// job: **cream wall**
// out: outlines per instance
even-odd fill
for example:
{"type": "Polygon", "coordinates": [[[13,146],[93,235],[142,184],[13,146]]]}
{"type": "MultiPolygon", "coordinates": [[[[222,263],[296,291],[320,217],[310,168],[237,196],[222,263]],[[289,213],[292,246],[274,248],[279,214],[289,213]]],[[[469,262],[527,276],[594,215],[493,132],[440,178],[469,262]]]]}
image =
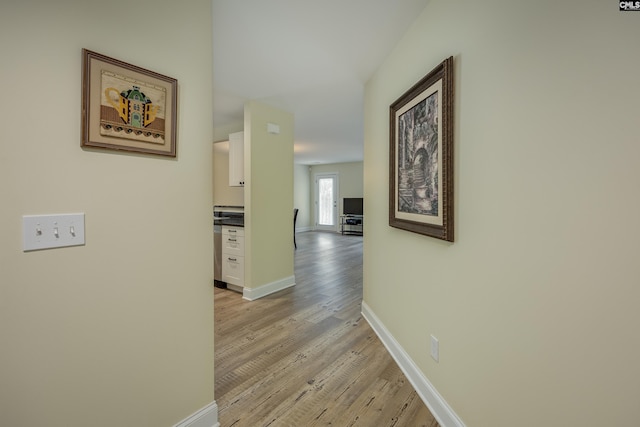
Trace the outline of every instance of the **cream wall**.
{"type": "Polygon", "coordinates": [[[230,134],[243,131],[244,129],[244,120],[240,120],[242,121],[227,124],[225,125],[217,125],[214,121],[214,137],[213,141],[215,142],[228,141],[230,134]]]}
{"type": "Polygon", "coordinates": [[[467,426],[636,426],[640,417],[640,366],[637,362],[640,289],[638,197],[640,147],[636,117],[640,114],[640,87],[635,82],[640,66],[634,43],[640,38],[638,14],[618,11],[616,2],[584,1],[457,1],[432,0],[387,60],[367,84],[365,104],[365,181],[364,300],[467,426]],[[388,227],[388,105],[450,54],[455,60],[455,167],[456,240],[454,244],[388,227]],[[429,334],[434,334],[440,341],[440,363],[429,357],[429,334]]]}
{"type": "Polygon", "coordinates": [[[294,164],[294,207],[299,209],[296,225],[296,229],[307,230],[311,227],[311,215],[312,211],[311,207],[310,182],[310,178],[309,174],[310,168],[308,165],[294,164]]]}
{"type": "Polygon", "coordinates": [[[286,279],[292,280],[294,275],[293,266],[293,114],[254,101],[250,101],[245,104],[244,117],[245,159],[245,284],[247,288],[254,289],[286,279]],[[267,123],[279,124],[280,133],[276,135],[267,132],[267,123]]]}
{"type": "Polygon", "coordinates": [[[199,0],[185,4],[168,0],[110,1],[33,1],[3,3],[0,15],[0,91],[4,100],[0,105],[1,137],[0,178],[0,426],[171,426],[214,400],[211,184],[212,47],[211,1],[199,0]],[[80,149],[81,49],[86,48],[179,79],[177,159],[172,159],[80,149]],[[80,212],[86,213],[86,246],[22,253],[21,215],[80,212]]]}

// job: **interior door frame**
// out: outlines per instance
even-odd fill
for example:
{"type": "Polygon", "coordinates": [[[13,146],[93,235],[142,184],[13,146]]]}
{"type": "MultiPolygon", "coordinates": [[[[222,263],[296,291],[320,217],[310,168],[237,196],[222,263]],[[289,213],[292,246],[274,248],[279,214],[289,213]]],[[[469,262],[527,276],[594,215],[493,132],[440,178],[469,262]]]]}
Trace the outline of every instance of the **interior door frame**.
{"type": "Polygon", "coordinates": [[[322,172],[314,174],[314,218],[315,230],[324,231],[330,231],[337,232],[339,228],[339,172],[322,172]],[[318,183],[320,178],[333,178],[334,182],[334,188],[335,192],[334,196],[333,217],[334,226],[319,225],[319,198],[318,183]]]}

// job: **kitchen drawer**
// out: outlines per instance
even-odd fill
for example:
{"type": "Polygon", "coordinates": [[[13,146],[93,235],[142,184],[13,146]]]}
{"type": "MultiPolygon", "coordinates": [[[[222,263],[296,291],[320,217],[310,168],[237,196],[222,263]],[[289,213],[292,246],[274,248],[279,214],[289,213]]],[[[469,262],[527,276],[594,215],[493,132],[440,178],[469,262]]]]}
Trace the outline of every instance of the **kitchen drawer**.
{"type": "Polygon", "coordinates": [[[235,285],[244,286],[244,256],[237,256],[226,254],[222,254],[222,280],[225,282],[230,283],[235,285]]]}
{"type": "Polygon", "coordinates": [[[222,255],[235,255],[244,256],[244,237],[239,235],[227,234],[223,234],[222,239],[222,255]]]}
{"type": "Polygon", "coordinates": [[[222,227],[222,233],[224,237],[224,235],[235,236],[240,236],[244,237],[244,229],[243,227],[223,226],[222,227]]]}

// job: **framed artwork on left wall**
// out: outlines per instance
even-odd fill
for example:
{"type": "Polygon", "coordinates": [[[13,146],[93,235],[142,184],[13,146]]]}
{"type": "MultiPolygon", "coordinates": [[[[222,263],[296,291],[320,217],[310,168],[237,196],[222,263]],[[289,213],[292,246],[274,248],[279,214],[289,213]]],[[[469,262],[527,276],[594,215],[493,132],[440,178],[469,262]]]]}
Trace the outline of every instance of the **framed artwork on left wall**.
{"type": "Polygon", "coordinates": [[[82,137],[81,146],[120,151],[135,152],[163,156],[176,157],[177,114],[177,79],[166,76],[86,49],[82,49],[82,137]]]}

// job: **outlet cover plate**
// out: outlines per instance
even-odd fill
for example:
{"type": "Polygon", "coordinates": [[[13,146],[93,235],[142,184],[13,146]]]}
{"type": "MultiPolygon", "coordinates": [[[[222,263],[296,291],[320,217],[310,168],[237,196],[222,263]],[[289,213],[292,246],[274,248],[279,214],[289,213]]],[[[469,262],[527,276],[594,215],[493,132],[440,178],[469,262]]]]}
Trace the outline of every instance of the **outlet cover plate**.
{"type": "Polygon", "coordinates": [[[431,334],[430,339],[430,353],[432,358],[437,362],[439,362],[439,342],[437,338],[431,334]]]}

